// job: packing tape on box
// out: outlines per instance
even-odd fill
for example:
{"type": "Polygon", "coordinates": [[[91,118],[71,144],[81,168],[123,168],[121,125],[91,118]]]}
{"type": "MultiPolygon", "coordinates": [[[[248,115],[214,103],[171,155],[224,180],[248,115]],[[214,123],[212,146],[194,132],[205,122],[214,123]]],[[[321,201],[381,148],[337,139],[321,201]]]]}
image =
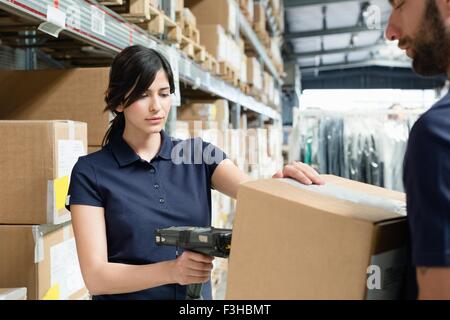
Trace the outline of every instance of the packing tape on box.
{"type": "Polygon", "coordinates": [[[292,186],[321,194],[326,196],[330,196],[341,200],[353,202],[354,203],[377,208],[390,212],[392,212],[406,216],[406,203],[401,201],[389,199],[360,192],[350,189],[335,185],[331,183],[327,183],[324,185],[304,185],[292,179],[279,179],[279,180],[292,185],[292,186]]]}
{"type": "Polygon", "coordinates": [[[44,246],[43,235],[40,230],[40,226],[33,226],[32,228],[32,232],[35,244],[34,261],[36,263],[38,263],[44,260],[44,246]]]}
{"type": "Polygon", "coordinates": [[[64,231],[63,237],[65,241],[73,237],[70,235],[70,226],[71,222],[69,221],[59,225],[46,224],[42,225],[38,225],[32,226],[32,232],[35,244],[35,258],[34,260],[36,264],[44,260],[45,256],[44,251],[44,237],[45,235],[54,231],[60,228],[64,228],[63,233],[64,231]]]}

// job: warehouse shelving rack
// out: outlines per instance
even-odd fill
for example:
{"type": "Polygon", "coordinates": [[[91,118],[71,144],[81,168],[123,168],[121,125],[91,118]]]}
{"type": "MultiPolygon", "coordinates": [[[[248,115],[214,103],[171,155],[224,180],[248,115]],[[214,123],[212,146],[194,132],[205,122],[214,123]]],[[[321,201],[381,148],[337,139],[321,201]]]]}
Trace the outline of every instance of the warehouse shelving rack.
{"type": "MultiPolygon", "coordinates": [[[[238,113],[243,108],[257,113],[261,119],[267,118],[277,121],[282,120],[279,112],[249,96],[202,68],[183,53],[174,47],[163,43],[158,39],[154,38],[137,26],[128,22],[122,17],[108,8],[92,0],[0,0],[0,8],[13,15],[22,17],[35,22],[48,32],[60,31],[72,38],[91,45],[112,54],[119,52],[127,46],[138,44],[148,47],[157,48],[169,58],[177,78],[182,82],[213,95],[227,99],[232,103],[232,112],[238,113]],[[61,30],[56,30],[59,24],[61,30]]],[[[238,10],[241,31],[259,55],[263,63],[275,78],[277,83],[282,84],[275,68],[249,23],[245,19],[242,13],[238,10]]],[[[236,114],[232,114],[233,126],[237,125],[239,118],[236,114]]],[[[179,88],[176,101],[177,99],[179,106],[179,88]]]]}

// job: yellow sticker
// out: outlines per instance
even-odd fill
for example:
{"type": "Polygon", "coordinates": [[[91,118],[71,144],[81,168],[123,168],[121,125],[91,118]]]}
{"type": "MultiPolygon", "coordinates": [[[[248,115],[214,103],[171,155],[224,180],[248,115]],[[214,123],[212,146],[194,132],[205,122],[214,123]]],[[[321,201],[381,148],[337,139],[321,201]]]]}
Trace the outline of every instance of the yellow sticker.
{"type": "Polygon", "coordinates": [[[43,300],[60,300],[60,288],[59,284],[56,284],[50,288],[47,292],[42,299],[43,300]]]}
{"type": "Polygon", "coordinates": [[[58,211],[64,208],[65,206],[66,198],[68,193],[69,185],[69,176],[65,176],[54,180],[54,184],[55,202],[56,210],[58,211]]]}

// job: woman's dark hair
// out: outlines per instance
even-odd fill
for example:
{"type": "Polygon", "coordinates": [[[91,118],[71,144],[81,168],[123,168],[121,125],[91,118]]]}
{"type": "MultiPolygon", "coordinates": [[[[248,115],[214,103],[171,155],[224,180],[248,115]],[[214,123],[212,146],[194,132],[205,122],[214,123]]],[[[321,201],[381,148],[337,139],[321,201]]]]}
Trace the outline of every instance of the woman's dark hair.
{"type": "Polygon", "coordinates": [[[125,119],[123,113],[115,110],[121,105],[125,108],[129,106],[139,99],[149,88],[155,79],[156,75],[160,70],[164,70],[169,81],[171,95],[175,92],[175,86],[173,74],[169,63],[165,57],[157,51],[140,45],[134,45],[126,48],[117,55],[112,63],[110,71],[108,88],[105,95],[106,106],[103,112],[110,111],[116,116],[111,122],[110,126],[103,139],[102,144],[104,146],[109,143],[114,135],[123,133],[125,126],[125,119]]]}

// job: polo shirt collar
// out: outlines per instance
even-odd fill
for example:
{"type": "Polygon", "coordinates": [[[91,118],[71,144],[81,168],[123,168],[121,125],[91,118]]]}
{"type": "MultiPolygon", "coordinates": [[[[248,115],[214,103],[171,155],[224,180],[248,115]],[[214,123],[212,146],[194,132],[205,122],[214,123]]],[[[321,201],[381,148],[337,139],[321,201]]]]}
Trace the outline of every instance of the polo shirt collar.
{"type": "Polygon", "coordinates": [[[173,147],[173,145],[172,138],[163,130],[161,130],[161,140],[162,138],[161,147],[159,152],[156,156],[156,157],[160,157],[166,160],[170,160],[173,147]]]}
{"type": "MultiPolygon", "coordinates": [[[[116,134],[111,140],[111,148],[114,155],[116,159],[120,166],[126,166],[141,159],[139,155],[129,146],[127,142],[123,139],[122,134],[116,134]]],[[[171,155],[173,144],[170,136],[163,130],[161,130],[161,147],[159,153],[155,157],[155,159],[159,157],[167,160],[171,159],[171,155]]]]}

